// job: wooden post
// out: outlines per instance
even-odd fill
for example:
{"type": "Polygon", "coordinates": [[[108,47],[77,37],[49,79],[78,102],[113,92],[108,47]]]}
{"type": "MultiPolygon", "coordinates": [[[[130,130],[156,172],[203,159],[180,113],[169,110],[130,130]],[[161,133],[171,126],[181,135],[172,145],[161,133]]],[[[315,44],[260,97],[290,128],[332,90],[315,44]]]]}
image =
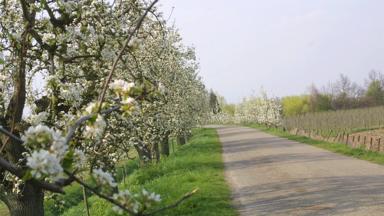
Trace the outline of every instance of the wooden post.
{"type": "Polygon", "coordinates": [[[346,141],[346,145],[348,145],[349,139],[349,134],[347,134],[346,141]]]}
{"type": "Polygon", "coordinates": [[[352,147],[355,147],[355,135],[353,135],[352,140],[352,147]]]}
{"type": "Polygon", "coordinates": [[[380,150],[380,146],[381,138],[378,138],[378,146],[377,151],[380,152],[381,148],[380,150]]]}
{"type": "Polygon", "coordinates": [[[369,150],[371,150],[372,149],[373,139],[371,136],[370,142],[370,146],[369,150]]]}
{"type": "Polygon", "coordinates": [[[366,144],[366,136],[364,136],[364,147],[366,144]]]}

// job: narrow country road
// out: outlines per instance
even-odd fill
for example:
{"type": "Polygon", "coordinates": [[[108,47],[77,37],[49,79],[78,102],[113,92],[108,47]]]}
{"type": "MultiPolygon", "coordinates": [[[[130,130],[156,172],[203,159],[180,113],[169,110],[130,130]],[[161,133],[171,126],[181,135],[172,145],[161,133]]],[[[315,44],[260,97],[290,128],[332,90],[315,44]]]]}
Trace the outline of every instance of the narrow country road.
{"type": "Polygon", "coordinates": [[[223,147],[223,154],[226,170],[226,177],[232,188],[234,204],[242,215],[358,215],[364,216],[375,215],[384,215],[384,166],[340,155],[308,145],[276,137],[257,130],[243,127],[215,127],[219,134],[223,147]]]}

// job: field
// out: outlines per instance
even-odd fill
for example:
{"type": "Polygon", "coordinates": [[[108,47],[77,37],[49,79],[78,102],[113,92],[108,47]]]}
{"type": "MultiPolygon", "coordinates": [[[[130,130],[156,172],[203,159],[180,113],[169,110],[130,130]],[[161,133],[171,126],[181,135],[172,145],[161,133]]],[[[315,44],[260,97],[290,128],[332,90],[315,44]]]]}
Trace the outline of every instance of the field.
{"type": "Polygon", "coordinates": [[[346,110],[332,111],[312,113],[285,118],[283,121],[283,127],[287,130],[292,130],[296,129],[300,130],[315,131],[323,135],[328,135],[330,134],[335,135],[338,133],[352,133],[361,131],[374,129],[381,128],[384,124],[384,106],[378,107],[366,108],[346,110]]]}
{"type": "Polygon", "coordinates": [[[282,127],[291,134],[309,137],[318,140],[341,143],[348,145],[354,148],[361,148],[373,151],[384,151],[383,142],[383,136],[384,134],[382,129],[384,121],[384,116],[381,114],[384,113],[384,107],[378,107],[346,110],[312,113],[286,118],[283,121],[282,127]]]}

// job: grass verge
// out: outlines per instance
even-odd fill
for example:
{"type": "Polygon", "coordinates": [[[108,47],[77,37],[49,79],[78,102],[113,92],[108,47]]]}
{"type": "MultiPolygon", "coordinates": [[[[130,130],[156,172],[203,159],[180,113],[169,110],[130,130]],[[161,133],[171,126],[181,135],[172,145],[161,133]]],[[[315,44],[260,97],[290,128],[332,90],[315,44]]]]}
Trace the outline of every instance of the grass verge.
{"type": "MultiPolygon", "coordinates": [[[[213,215],[228,216],[237,215],[236,211],[231,207],[230,194],[229,187],[225,181],[223,171],[224,167],[221,154],[221,148],[216,131],[213,129],[198,129],[194,131],[194,135],[188,144],[179,147],[175,153],[158,163],[142,169],[135,170],[131,175],[126,178],[126,182],[121,182],[119,188],[126,188],[132,191],[136,191],[144,188],[162,195],[162,201],[157,208],[171,204],[186,193],[191,191],[196,188],[200,189],[197,193],[174,209],[168,210],[158,215],[180,216],[178,215],[202,215],[206,216],[213,215]]],[[[110,204],[94,196],[89,198],[90,212],[92,216],[105,215],[113,215],[110,204]]],[[[71,208],[63,214],[67,216],[74,216],[85,215],[83,201],[71,208]]]]}
{"type": "Polygon", "coordinates": [[[370,151],[360,148],[352,148],[344,144],[340,143],[333,143],[324,141],[320,141],[316,140],[303,136],[299,136],[291,134],[282,130],[278,128],[268,128],[264,126],[256,124],[248,124],[246,126],[258,129],[267,133],[292,140],[322,148],[333,152],[342,154],[348,156],[354,157],[360,159],[370,161],[379,164],[384,164],[384,154],[382,153],[370,151]]]}

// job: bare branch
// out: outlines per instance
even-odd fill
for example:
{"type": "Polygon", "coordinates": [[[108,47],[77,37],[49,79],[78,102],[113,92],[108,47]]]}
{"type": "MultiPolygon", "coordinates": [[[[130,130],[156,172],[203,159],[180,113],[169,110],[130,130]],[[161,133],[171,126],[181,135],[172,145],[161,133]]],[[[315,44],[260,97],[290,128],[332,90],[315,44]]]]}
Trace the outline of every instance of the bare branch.
{"type": "Polygon", "coordinates": [[[69,176],[73,178],[74,180],[75,181],[86,188],[87,189],[101,198],[102,198],[121,208],[132,215],[138,215],[135,213],[131,210],[127,208],[123,205],[118,202],[110,197],[103,194],[99,192],[92,187],[87,184],[72,174],[72,173],[65,170],[64,172],[69,176]]]}
{"type": "Polygon", "coordinates": [[[156,214],[172,208],[175,208],[176,207],[184,201],[189,198],[197,192],[198,192],[199,188],[198,190],[197,188],[192,191],[188,193],[187,193],[179,199],[179,200],[172,204],[162,208],[149,213],[145,214],[144,215],[148,216],[156,214]]]}
{"type": "MultiPolygon", "coordinates": [[[[66,144],[70,144],[69,143],[72,139],[77,129],[78,128],[85,122],[93,117],[94,117],[95,114],[89,114],[91,115],[84,116],[77,120],[74,125],[71,126],[68,131],[65,141],[66,144]]],[[[105,110],[101,112],[100,113],[104,115],[107,115],[111,113],[120,109],[120,105],[116,106],[115,106],[109,109],[105,110]]]]}
{"type": "Polygon", "coordinates": [[[20,142],[18,143],[23,143],[23,139],[22,141],[19,137],[16,136],[12,133],[7,130],[2,126],[0,124],[0,133],[2,133],[13,139],[15,141],[20,142]]]}

